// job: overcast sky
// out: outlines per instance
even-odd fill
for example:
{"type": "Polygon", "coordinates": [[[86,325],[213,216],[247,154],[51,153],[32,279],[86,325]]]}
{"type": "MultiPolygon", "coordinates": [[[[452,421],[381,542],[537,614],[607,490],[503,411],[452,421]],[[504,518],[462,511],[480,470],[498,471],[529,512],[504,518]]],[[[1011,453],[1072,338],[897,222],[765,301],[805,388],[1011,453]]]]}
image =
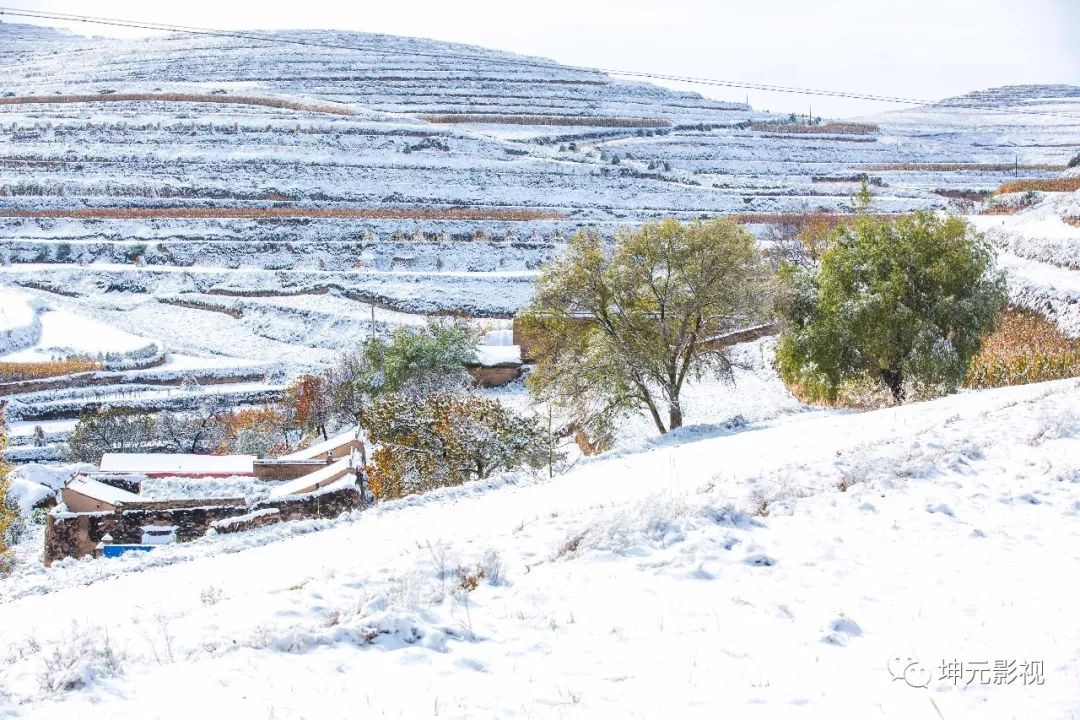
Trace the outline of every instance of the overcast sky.
{"type": "MultiPolygon", "coordinates": [[[[0,0],[13,7],[225,29],[283,29],[324,28],[420,36],[468,43],[546,57],[570,64],[907,97],[936,99],[986,87],[1024,83],[1080,83],[1080,0],[688,0],[548,0],[528,3],[503,0],[403,0],[398,2],[307,0],[300,2],[233,2],[229,0],[182,0],[174,3],[137,0],[0,0]]],[[[761,109],[804,112],[811,102],[814,114],[841,116],[874,112],[895,107],[879,103],[695,86],[700,93],[721,99],[744,100],[761,109]]],[[[68,25],[79,32],[107,35],[132,34],[128,31],[98,26],[68,25]]]]}

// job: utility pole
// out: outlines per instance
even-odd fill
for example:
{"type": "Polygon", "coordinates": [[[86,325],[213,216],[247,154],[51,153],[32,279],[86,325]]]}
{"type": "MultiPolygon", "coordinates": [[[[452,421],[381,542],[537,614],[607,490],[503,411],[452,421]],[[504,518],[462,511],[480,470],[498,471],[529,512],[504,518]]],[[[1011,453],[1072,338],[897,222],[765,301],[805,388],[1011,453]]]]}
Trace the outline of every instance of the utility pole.
{"type": "Polygon", "coordinates": [[[376,336],[375,313],[375,307],[373,302],[370,303],[371,315],[371,337],[373,341],[376,336]]]}

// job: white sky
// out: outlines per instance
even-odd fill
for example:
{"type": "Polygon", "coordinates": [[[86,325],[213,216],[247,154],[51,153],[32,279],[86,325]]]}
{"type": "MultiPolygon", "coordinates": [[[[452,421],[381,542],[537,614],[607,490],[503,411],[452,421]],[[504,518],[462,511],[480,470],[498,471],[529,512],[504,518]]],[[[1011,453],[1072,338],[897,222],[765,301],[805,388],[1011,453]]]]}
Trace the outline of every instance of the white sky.
{"type": "MultiPolygon", "coordinates": [[[[657,0],[546,0],[540,4],[495,0],[455,0],[252,2],[205,0],[150,2],[143,0],[0,0],[12,7],[224,29],[290,29],[325,28],[418,36],[468,43],[546,57],[570,64],[907,97],[936,99],[986,87],[1026,83],[1080,83],[1080,0],[657,0]]],[[[812,102],[814,114],[840,116],[875,112],[893,107],[880,103],[692,86],[704,95],[722,99],[749,100],[756,108],[804,113],[812,102]]],[[[79,24],[66,26],[88,34],[117,35],[132,32],[79,24]]]]}

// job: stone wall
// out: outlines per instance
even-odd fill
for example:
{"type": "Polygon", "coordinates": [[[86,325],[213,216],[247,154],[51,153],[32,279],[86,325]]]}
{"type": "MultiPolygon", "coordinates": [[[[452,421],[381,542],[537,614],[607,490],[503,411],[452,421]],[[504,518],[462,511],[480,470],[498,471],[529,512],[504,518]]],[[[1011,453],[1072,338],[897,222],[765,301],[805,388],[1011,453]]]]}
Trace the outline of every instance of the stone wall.
{"type": "Polygon", "coordinates": [[[108,534],[116,544],[139,544],[142,540],[142,527],[148,525],[176,526],[177,542],[187,542],[204,536],[213,521],[242,514],[248,510],[242,505],[203,505],[198,507],[161,509],[149,508],[127,509],[121,508],[113,512],[77,513],[50,513],[46,519],[44,560],[46,565],[65,557],[80,557],[93,554],[97,545],[108,534]]]}
{"type": "Polygon", "coordinates": [[[516,380],[522,375],[523,369],[521,364],[513,363],[503,363],[495,366],[470,366],[468,370],[478,385],[485,388],[500,387],[516,380]]]}
{"type": "Polygon", "coordinates": [[[280,513],[276,508],[267,508],[242,515],[216,521],[211,524],[211,529],[220,534],[225,534],[248,531],[258,527],[276,523],[281,520],[280,513]]]}
{"type": "Polygon", "coordinates": [[[173,501],[177,504],[198,505],[185,507],[165,507],[171,501],[156,501],[123,506],[113,512],[74,513],[68,512],[53,512],[47,515],[44,558],[46,566],[61,558],[93,555],[96,547],[106,535],[110,535],[114,544],[140,544],[142,539],[142,527],[148,525],[176,526],[177,542],[187,542],[204,537],[215,521],[251,515],[270,508],[278,510],[273,521],[269,512],[258,516],[263,519],[240,529],[248,529],[270,522],[317,518],[333,518],[343,513],[365,507],[364,495],[358,488],[350,487],[327,492],[265,500],[248,506],[235,499],[173,501]]]}
{"type": "Polygon", "coordinates": [[[279,510],[281,519],[285,521],[316,518],[332,518],[349,511],[361,509],[366,505],[361,490],[355,487],[297,496],[289,496],[257,502],[252,506],[253,510],[275,508],[279,510]]]}

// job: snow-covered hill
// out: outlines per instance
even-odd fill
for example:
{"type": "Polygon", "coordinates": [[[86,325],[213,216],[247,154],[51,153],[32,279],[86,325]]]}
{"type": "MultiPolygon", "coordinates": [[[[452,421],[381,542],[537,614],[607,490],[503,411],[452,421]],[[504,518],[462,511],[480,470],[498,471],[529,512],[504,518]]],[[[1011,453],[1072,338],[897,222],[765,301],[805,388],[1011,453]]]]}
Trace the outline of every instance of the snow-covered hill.
{"type": "Polygon", "coordinates": [[[0,585],[0,642],[9,649],[0,670],[0,705],[13,717],[68,717],[85,713],[118,718],[242,715],[251,718],[438,717],[593,717],[1066,718],[1077,709],[1080,639],[1070,581],[1080,570],[1080,383],[1064,381],[976,393],[864,414],[822,412],[790,415],[735,430],[695,427],[592,461],[553,481],[512,476],[388,504],[329,523],[294,523],[103,562],[71,562],[0,585]],[[964,664],[959,677],[943,675],[954,661],[964,664]]]}

